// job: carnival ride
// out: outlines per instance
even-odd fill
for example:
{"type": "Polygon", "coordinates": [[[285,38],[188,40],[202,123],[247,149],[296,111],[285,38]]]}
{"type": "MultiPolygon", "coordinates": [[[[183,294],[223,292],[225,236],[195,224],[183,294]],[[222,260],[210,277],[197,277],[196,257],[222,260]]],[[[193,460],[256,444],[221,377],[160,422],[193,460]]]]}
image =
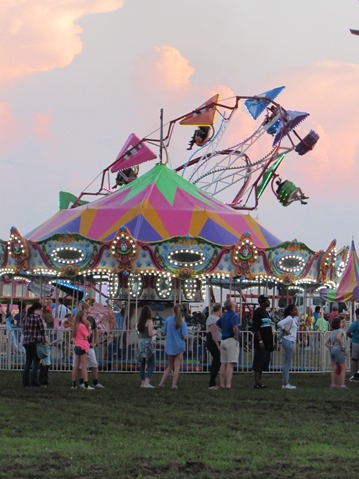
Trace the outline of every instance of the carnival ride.
{"type": "MultiPolygon", "coordinates": [[[[324,283],[336,277],[346,252],[337,254],[334,241],[326,252],[315,252],[296,240],[284,242],[244,211],[256,208],[265,189],[270,185],[274,194],[284,206],[298,200],[305,203],[304,193],[290,180],[281,181],[278,170],[289,153],[307,154],[315,145],[319,137],[314,131],[301,135],[296,129],[310,114],[284,108],[275,100],[285,87],[279,87],[254,96],[236,96],[221,102],[216,94],[196,109],[163,125],[163,110],[158,133],[141,139],[132,132],[115,160],[99,176],[102,182],[97,190],[90,192],[93,182],[78,198],[68,197],[63,203],[68,205],[24,236],[13,226],[8,242],[0,241],[1,273],[10,277],[18,274],[32,282],[31,288],[38,288],[43,295],[43,285],[49,284],[57,290],[62,281],[70,280],[76,287],[72,295],[77,298],[86,288],[81,285],[99,283],[102,294],[102,280],[108,288],[108,295],[111,299],[149,301],[202,300],[202,288],[216,281],[229,283],[236,289],[246,282],[291,285],[324,283]],[[180,142],[181,151],[190,151],[186,161],[179,167],[170,166],[175,128],[184,126],[195,127],[189,146],[180,142]],[[224,146],[225,137],[236,113],[247,124],[255,121],[254,131],[243,140],[224,146]],[[224,191],[227,195],[234,188],[235,192],[232,201],[226,203],[215,197],[224,191]],[[142,164],[155,160],[156,164],[138,177],[138,169],[142,164]],[[87,203],[83,198],[89,195],[100,196],[87,203]],[[157,155],[152,149],[154,145],[158,150],[157,155]],[[114,189],[114,173],[117,177],[114,189]]],[[[226,138],[235,138],[238,124],[235,120],[231,134],[226,138]]]]}
{"type": "Polygon", "coordinates": [[[158,138],[148,137],[140,138],[133,133],[128,138],[114,162],[100,173],[101,183],[99,189],[94,192],[89,191],[94,182],[80,194],[71,207],[77,207],[86,195],[106,195],[112,192],[110,173],[117,173],[115,187],[127,184],[138,176],[139,166],[143,163],[157,159],[161,162],[168,162],[170,146],[174,136],[175,126],[194,126],[195,130],[187,150],[193,150],[183,164],[172,169],[180,175],[214,197],[229,191],[235,190],[234,199],[225,203],[236,210],[252,210],[257,208],[259,200],[267,186],[271,185],[272,191],[282,205],[286,206],[296,200],[306,199],[297,194],[300,189],[288,181],[292,186],[285,189],[285,194],[278,194],[274,184],[279,175],[277,171],[288,153],[295,152],[301,156],[312,150],[319,139],[318,134],[312,130],[304,136],[300,136],[296,128],[308,117],[309,113],[286,109],[275,100],[285,87],[281,86],[254,96],[236,96],[220,101],[218,93],[194,110],[179,117],[163,126],[163,113],[161,109],[161,123],[158,138]],[[253,132],[244,139],[229,146],[223,145],[229,125],[242,105],[256,123],[253,132]],[[160,150],[158,155],[150,149],[150,145],[155,145],[160,150]],[[257,151],[262,151],[266,150],[259,158],[257,151]],[[260,141],[262,148],[257,147],[260,141]]]}

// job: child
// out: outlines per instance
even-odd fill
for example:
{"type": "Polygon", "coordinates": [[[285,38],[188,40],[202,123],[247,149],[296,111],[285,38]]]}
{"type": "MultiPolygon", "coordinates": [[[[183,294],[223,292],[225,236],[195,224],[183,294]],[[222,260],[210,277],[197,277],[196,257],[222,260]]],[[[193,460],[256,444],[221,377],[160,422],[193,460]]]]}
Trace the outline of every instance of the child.
{"type": "Polygon", "coordinates": [[[330,350],[332,364],[331,381],[331,388],[346,388],[345,383],[345,342],[344,321],[341,317],[333,318],[332,325],[332,331],[330,331],[329,336],[325,344],[330,350]]]}
{"type": "Polygon", "coordinates": [[[88,340],[89,336],[89,324],[87,320],[87,315],[88,311],[85,309],[77,312],[75,318],[73,328],[74,350],[74,361],[72,373],[72,389],[77,389],[76,381],[77,379],[77,374],[81,375],[80,369],[82,369],[82,375],[84,383],[84,389],[93,390],[95,389],[88,385],[88,373],[87,364],[88,352],[90,345],[88,340]]]}
{"type": "Polygon", "coordinates": [[[152,339],[154,336],[155,332],[153,328],[152,312],[149,306],[145,305],[142,310],[137,324],[137,328],[139,335],[139,341],[137,349],[137,357],[140,364],[140,368],[141,388],[155,388],[150,383],[155,367],[155,347],[152,339]]]}

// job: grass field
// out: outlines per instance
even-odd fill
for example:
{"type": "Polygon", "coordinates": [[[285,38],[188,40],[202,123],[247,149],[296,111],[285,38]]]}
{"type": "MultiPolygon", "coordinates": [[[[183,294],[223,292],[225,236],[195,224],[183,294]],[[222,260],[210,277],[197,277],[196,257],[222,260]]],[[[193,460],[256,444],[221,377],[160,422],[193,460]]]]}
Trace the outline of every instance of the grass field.
{"type": "MultiPolygon", "coordinates": [[[[175,478],[301,478],[357,478],[359,473],[358,448],[358,405],[359,383],[349,384],[348,390],[329,390],[330,375],[291,375],[291,381],[299,387],[296,391],[281,390],[279,374],[266,375],[264,379],[269,388],[264,390],[253,390],[251,374],[236,374],[232,391],[209,391],[207,375],[181,375],[178,390],[164,389],[140,389],[138,374],[101,374],[100,379],[107,389],[91,391],[70,390],[70,373],[50,373],[51,385],[47,388],[22,388],[21,373],[0,372],[0,478],[15,479],[30,478],[175,478]]],[[[156,375],[153,382],[158,385],[160,376],[156,375]]]]}

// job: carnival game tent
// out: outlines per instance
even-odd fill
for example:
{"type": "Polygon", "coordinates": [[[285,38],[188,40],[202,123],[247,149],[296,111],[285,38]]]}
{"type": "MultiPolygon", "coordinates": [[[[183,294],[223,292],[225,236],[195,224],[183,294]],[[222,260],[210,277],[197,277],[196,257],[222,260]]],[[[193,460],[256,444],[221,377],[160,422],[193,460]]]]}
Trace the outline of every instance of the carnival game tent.
{"type": "Polygon", "coordinates": [[[243,233],[249,232],[255,245],[261,248],[273,247],[281,243],[279,239],[249,215],[243,215],[224,204],[186,180],[164,165],[158,164],[151,170],[118,191],[82,206],[58,212],[47,221],[26,235],[26,239],[36,242],[42,241],[56,234],[77,233],[92,240],[101,241],[111,241],[120,227],[125,226],[135,240],[151,243],[179,236],[199,237],[219,245],[229,245],[237,243],[243,233]]]}
{"type": "Polygon", "coordinates": [[[330,302],[350,302],[359,301],[359,262],[354,243],[354,241],[352,241],[347,265],[344,272],[337,289],[335,290],[322,290],[320,294],[321,298],[330,302]]]}

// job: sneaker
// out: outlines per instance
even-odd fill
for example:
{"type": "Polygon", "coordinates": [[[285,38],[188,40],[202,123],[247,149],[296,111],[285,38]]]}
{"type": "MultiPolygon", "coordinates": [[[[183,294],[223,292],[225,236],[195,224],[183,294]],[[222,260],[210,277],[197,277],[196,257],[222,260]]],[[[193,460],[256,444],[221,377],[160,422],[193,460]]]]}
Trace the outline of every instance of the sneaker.
{"type": "Polygon", "coordinates": [[[350,381],[352,382],[356,380],[355,376],[354,375],[350,377],[349,380],[350,381]]]}
{"type": "Polygon", "coordinates": [[[104,389],[105,388],[102,384],[98,383],[95,385],[94,384],[94,388],[99,389],[104,389]]]}
{"type": "Polygon", "coordinates": [[[86,387],[84,383],[81,383],[79,386],[80,389],[86,389],[86,387]]]}
{"type": "Polygon", "coordinates": [[[285,389],[296,389],[296,386],[292,385],[288,383],[286,385],[282,385],[282,388],[285,389]]]}
{"type": "Polygon", "coordinates": [[[152,389],[156,387],[150,384],[146,384],[148,385],[144,385],[143,388],[147,388],[152,389]]]}
{"type": "Polygon", "coordinates": [[[71,386],[72,391],[73,390],[77,389],[77,386],[71,386]]]}
{"type": "Polygon", "coordinates": [[[84,389],[87,390],[95,390],[95,387],[93,387],[89,385],[88,385],[87,389],[85,386],[84,389]]]}
{"type": "Polygon", "coordinates": [[[254,389],[263,389],[267,387],[268,386],[266,386],[262,384],[254,384],[254,389]]]}
{"type": "Polygon", "coordinates": [[[211,386],[207,389],[212,390],[217,390],[220,388],[217,386],[211,386]]]}

